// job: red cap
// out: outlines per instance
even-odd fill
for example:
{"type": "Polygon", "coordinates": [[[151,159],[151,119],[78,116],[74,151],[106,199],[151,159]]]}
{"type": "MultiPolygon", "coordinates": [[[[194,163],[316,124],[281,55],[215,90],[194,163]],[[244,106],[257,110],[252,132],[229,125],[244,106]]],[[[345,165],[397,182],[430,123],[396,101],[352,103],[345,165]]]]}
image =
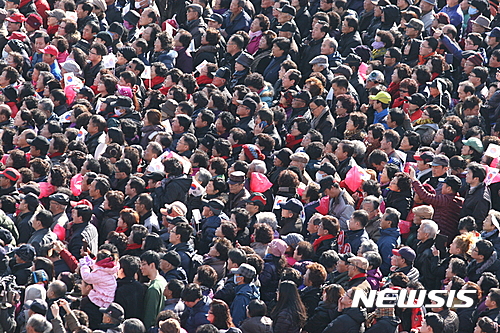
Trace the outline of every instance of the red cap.
{"type": "Polygon", "coordinates": [[[70,204],[73,208],[79,205],[85,205],[90,207],[90,209],[93,209],[93,205],[88,200],[84,199],[83,199],[79,201],[71,201],[70,204]]]}
{"type": "Polygon", "coordinates": [[[11,34],[11,36],[7,39],[10,40],[16,39],[24,42],[25,41],[27,37],[26,34],[25,34],[21,32],[16,31],[11,34]]]}
{"type": "Polygon", "coordinates": [[[15,13],[6,19],[6,20],[10,22],[17,23],[22,23],[26,21],[26,19],[24,15],[20,13],[15,13]]]}
{"type": "Polygon", "coordinates": [[[30,25],[32,28],[37,29],[41,26],[43,22],[41,17],[38,15],[33,13],[29,15],[26,20],[26,24],[30,25]]]}
{"type": "Polygon", "coordinates": [[[4,177],[12,181],[18,181],[21,176],[19,172],[15,169],[11,167],[7,168],[4,171],[0,172],[0,176],[4,177]]]}
{"type": "Polygon", "coordinates": [[[43,50],[39,51],[44,54],[48,54],[52,55],[56,57],[59,55],[59,52],[56,47],[52,45],[47,45],[43,50]]]}

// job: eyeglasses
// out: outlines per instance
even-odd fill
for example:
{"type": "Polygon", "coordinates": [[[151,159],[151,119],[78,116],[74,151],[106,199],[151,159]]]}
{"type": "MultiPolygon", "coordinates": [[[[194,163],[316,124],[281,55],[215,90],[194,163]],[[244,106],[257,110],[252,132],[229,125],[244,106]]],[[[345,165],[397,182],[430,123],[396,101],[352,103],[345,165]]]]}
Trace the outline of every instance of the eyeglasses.
{"type": "Polygon", "coordinates": [[[400,92],[404,93],[408,93],[410,91],[403,89],[399,89],[400,92]]]}
{"type": "Polygon", "coordinates": [[[477,76],[473,74],[469,74],[469,77],[477,77],[477,76]]]}
{"type": "Polygon", "coordinates": [[[89,51],[89,54],[96,55],[98,54],[95,52],[89,51]]]}

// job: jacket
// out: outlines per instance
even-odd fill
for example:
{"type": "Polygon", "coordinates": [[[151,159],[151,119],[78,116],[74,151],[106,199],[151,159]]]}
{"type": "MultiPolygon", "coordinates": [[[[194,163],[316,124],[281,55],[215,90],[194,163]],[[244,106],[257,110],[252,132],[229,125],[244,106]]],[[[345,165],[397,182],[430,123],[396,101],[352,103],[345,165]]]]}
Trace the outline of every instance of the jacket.
{"type": "Polygon", "coordinates": [[[57,235],[48,228],[44,228],[34,232],[28,242],[30,244],[34,247],[37,253],[38,254],[39,254],[40,248],[51,244],[55,241],[57,240],[57,235]]]}
{"type": "Polygon", "coordinates": [[[301,233],[303,223],[301,218],[300,217],[294,218],[283,218],[283,216],[279,222],[280,229],[279,230],[280,235],[285,236],[283,235],[287,235],[290,233],[301,233]]]}
{"type": "Polygon", "coordinates": [[[306,308],[307,312],[308,318],[311,318],[314,314],[319,302],[321,301],[322,291],[320,287],[316,287],[308,286],[306,287],[300,291],[300,296],[302,301],[306,308]]]}
{"type": "Polygon", "coordinates": [[[280,272],[278,272],[278,268],[275,263],[275,256],[271,254],[267,254],[264,258],[264,267],[258,278],[260,282],[261,286],[260,293],[261,291],[261,299],[266,302],[272,301],[276,299],[276,290],[277,290],[280,278],[280,272]]]}
{"type": "Polygon", "coordinates": [[[317,123],[317,125],[313,127],[312,128],[320,132],[323,136],[323,142],[327,142],[334,136],[335,130],[335,120],[329,110],[325,113],[325,114],[321,116],[317,123]]]}
{"type": "Polygon", "coordinates": [[[401,219],[406,220],[408,213],[409,213],[413,203],[413,197],[411,191],[401,192],[396,192],[389,190],[386,200],[386,207],[391,207],[397,209],[401,214],[401,219]]]}
{"type": "Polygon", "coordinates": [[[215,236],[216,229],[220,226],[221,222],[221,216],[214,216],[216,215],[207,218],[203,218],[200,222],[201,222],[201,233],[198,244],[197,243],[197,248],[200,253],[207,253],[209,250],[210,244],[215,236]]]}
{"type": "Polygon", "coordinates": [[[232,13],[228,10],[224,15],[223,27],[228,36],[232,35],[238,31],[242,30],[248,33],[250,25],[252,21],[251,17],[243,10],[233,19],[231,20],[232,13]]]}
{"type": "Polygon", "coordinates": [[[98,265],[97,263],[92,266],[92,272],[88,265],[82,265],[80,271],[83,280],[87,283],[93,285],[93,289],[89,292],[89,297],[92,302],[102,308],[106,308],[113,302],[117,284],[115,276],[120,268],[118,263],[113,261],[105,267],[98,265]]]}
{"type": "Polygon", "coordinates": [[[226,207],[225,211],[226,215],[230,215],[230,211],[234,208],[242,208],[246,205],[244,200],[248,199],[250,196],[250,194],[244,187],[241,191],[235,194],[231,193],[229,193],[229,199],[226,205],[226,207]]]}
{"type": "Polygon", "coordinates": [[[190,273],[189,272],[191,264],[191,257],[194,251],[191,245],[185,242],[184,242],[174,245],[170,244],[172,245],[167,249],[176,251],[180,256],[181,258],[181,266],[188,275],[190,273]]]}
{"type": "Polygon", "coordinates": [[[168,69],[172,69],[174,66],[174,61],[176,60],[177,56],[177,52],[174,50],[166,50],[164,51],[158,52],[153,54],[150,63],[157,62],[161,62],[165,64],[168,69]]]}
{"type": "Polygon", "coordinates": [[[414,263],[415,268],[419,269],[420,275],[420,280],[426,288],[433,288],[434,280],[432,268],[431,264],[431,260],[433,256],[431,248],[434,244],[434,239],[428,239],[422,243],[421,241],[417,244],[416,257],[414,263]]]}
{"type": "Polygon", "coordinates": [[[272,83],[275,83],[278,79],[278,73],[280,69],[281,64],[286,60],[290,60],[291,59],[289,55],[285,54],[283,56],[279,57],[272,57],[272,58],[269,64],[264,71],[264,77],[265,81],[272,83]]]}
{"type": "Polygon", "coordinates": [[[368,283],[369,283],[372,290],[378,290],[380,289],[383,276],[379,268],[376,269],[368,270],[366,279],[368,283]]]}
{"type": "Polygon", "coordinates": [[[102,219],[99,223],[98,229],[99,235],[99,244],[103,244],[107,238],[107,237],[110,231],[115,231],[117,227],[117,222],[119,218],[119,211],[105,211],[102,219]]]}
{"type": "Polygon", "coordinates": [[[382,258],[382,263],[380,266],[380,270],[385,277],[388,273],[389,275],[391,265],[392,249],[395,249],[397,247],[400,234],[398,228],[389,228],[385,229],[380,229],[381,236],[377,243],[379,252],[382,258]]]}
{"type": "Polygon", "coordinates": [[[258,317],[254,317],[248,318],[243,321],[240,326],[240,330],[244,333],[273,333],[273,322],[270,317],[264,316],[260,316],[258,317]]]}
{"type": "Polygon", "coordinates": [[[284,309],[279,313],[278,313],[276,317],[273,321],[273,328],[274,332],[279,333],[283,332],[290,333],[301,333],[301,328],[297,324],[295,319],[297,314],[292,313],[290,309],[284,309]]]}
{"type": "Polygon", "coordinates": [[[70,231],[69,229],[68,245],[68,249],[71,254],[77,259],[81,258],[80,251],[83,245],[83,240],[85,240],[89,246],[91,253],[97,253],[98,249],[98,233],[96,228],[92,223],[87,222],[87,223],[72,224],[70,231]]]}
{"type": "Polygon", "coordinates": [[[380,225],[381,219],[381,215],[379,214],[374,217],[374,218],[369,220],[367,225],[365,226],[365,230],[366,230],[371,240],[372,240],[377,243],[379,240],[381,236],[380,225]]]}
{"type": "Polygon", "coordinates": [[[432,194],[425,190],[421,183],[417,180],[412,183],[415,191],[422,200],[434,207],[434,212],[433,220],[437,223],[442,234],[447,235],[450,242],[458,232],[457,228],[461,210],[465,199],[459,196],[450,194],[448,195],[441,194],[441,195],[432,194]]]}
{"type": "Polygon", "coordinates": [[[482,229],[482,224],[491,208],[491,200],[490,191],[488,187],[482,182],[475,189],[470,189],[470,186],[467,187],[467,192],[460,215],[460,218],[467,216],[472,216],[475,220],[478,227],[478,231],[482,229]]]}
{"type": "Polygon", "coordinates": [[[146,286],[133,278],[128,278],[126,277],[121,279],[117,279],[117,288],[115,292],[114,301],[122,306],[124,310],[125,314],[125,319],[134,318],[138,318],[142,320],[144,315],[143,310],[144,312],[144,299],[146,288],[146,286]]]}
{"type": "Polygon", "coordinates": [[[185,328],[188,333],[195,333],[196,328],[204,324],[209,324],[207,317],[211,301],[208,297],[205,296],[197,302],[195,306],[191,308],[187,307],[184,312],[181,318],[182,327],[185,328]]]}
{"type": "Polygon", "coordinates": [[[311,333],[321,333],[335,317],[334,317],[337,312],[337,303],[325,303],[324,301],[320,301],[314,312],[313,316],[308,317],[308,321],[304,327],[304,331],[311,333]]]}
{"type": "MultiPolygon", "coordinates": [[[[368,240],[369,238],[367,233],[365,229],[363,228],[364,229],[356,230],[349,230],[345,231],[345,244],[349,244],[350,246],[350,251],[347,251],[353,253],[357,253],[360,246],[362,242],[368,240]]],[[[346,252],[341,252],[344,253],[346,252]]]]}
{"type": "Polygon", "coordinates": [[[246,318],[246,310],[247,306],[252,300],[260,298],[260,293],[256,286],[252,283],[248,284],[244,284],[235,286],[236,295],[231,305],[231,314],[233,321],[236,326],[240,326],[241,322],[246,318]]]}
{"type": "Polygon", "coordinates": [[[371,326],[370,328],[365,331],[365,333],[397,333],[398,331],[398,325],[399,325],[401,321],[398,317],[394,317],[384,316],[385,317],[378,318],[376,319],[376,323],[371,326]]]}
{"type": "Polygon", "coordinates": [[[17,244],[27,243],[34,231],[32,227],[32,220],[34,217],[34,212],[29,212],[19,215],[18,215],[16,224],[19,231],[19,237],[17,240],[17,244]]]}
{"type": "Polygon", "coordinates": [[[170,282],[170,280],[175,279],[179,280],[186,284],[188,283],[187,273],[186,272],[183,268],[184,267],[176,267],[178,268],[174,268],[167,272],[160,271],[160,274],[164,277],[167,282],[170,282]]]}
{"type": "Polygon", "coordinates": [[[87,147],[90,154],[94,156],[96,150],[100,143],[104,143],[105,141],[105,136],[104,132],[100,132],[86,138],[85,143],[87,147]]]}
{"type": "Polygon", "coordinates": [[[219,258],[213,257],[205,257],[203,263],[204,265],[208,265],[214,268],[217,273],[217,281],[220,281],[223,277],[224,279],[226,268],[226,261],[218,259],[219,258]]]}
{"type": "Polygon", "coordinates": [[[363,308],[355,308],[351,307],[345,309],[326,327],[323,333],[359,333],[363,329],[364,323],[366,319],[366,310],[363,308]]]}
{"type": "Polygon", "coordinates": [[[174,176],[163,179],[160,187],[155,188],[153,193],[156,195],[154,206],[155,206],[155,211],[159,211],[160,208],[164,207],[165,204],[170,204],[175,201],[187,202],[188,191],[191,186],[192,180],[191,176],[182,175],[180,176],[174,176]]]}
{"type": "Polygon", "coordinates": [[[347,34],[342,34],[339,41],[338,46],[338,50],[341,54],[342,57],[346,57],[351,53],[351,49],[356,47],[362,44],[362,41],[360,35],[358,31],[354,31],[347,34]]]}
{"type": "Polygon", "coordinates": [[[500,262],[498,259],[498,255],[496,251],[494,251],[490,258],[485,261],[478,263],[475,259],[471,261],[467,267],[467,276],[471,282],[477,282],[483,272],[490,272],[496,275],[497,279],[499,278],[500,274],[500,262]]]}
{"type": "Polygon", "coordinates": [[[220,52],[221,52],[217,45],[201,45],[197,51],[193,55],[193,67],[195,68],[205,60],[210,63],[218,63],[219,57],[220,52]]]}
{"type": "Polygon", "coordinates": [[[333,200],[333,203],[331,198],[330,198],[328,214],[335,216],[339,221],[340,226],[341,230],[348,230],[348,221],[355,209],[348,201],[346,197],[350,195],[343,189],[342,190],[338,197],[333,200]]]}
{"type": "Polygon", "coordinates": [[[0,227],[10,231],[14,239],[14,244],[16,243],[19,238],[19,233],[17,228],[12,219],[8,216],[7,216],[3,210],[0,210],[0,227]]]}
{"type": "Polygon", "coordinates": [[[324,38],[316,40],[312,39],[307,43],[303,43],[301,54],[301,60],[300,67],[303,74],[303,78],[309,77],[312,72],[312,67],[309,63],[312,59],[321,54],[321,46],[323,42],[324,38]]]}
{"type": "Polygon", "coordinates": [[[187,30],[191,33],[194,44],[196,48],[200,47],[201,43],[202,37],[207,27],[207,26],[204,21],[203,18],[199,17],[201,18],[195,20],[189,21],[186,22],[186,26],[187,30]]]}

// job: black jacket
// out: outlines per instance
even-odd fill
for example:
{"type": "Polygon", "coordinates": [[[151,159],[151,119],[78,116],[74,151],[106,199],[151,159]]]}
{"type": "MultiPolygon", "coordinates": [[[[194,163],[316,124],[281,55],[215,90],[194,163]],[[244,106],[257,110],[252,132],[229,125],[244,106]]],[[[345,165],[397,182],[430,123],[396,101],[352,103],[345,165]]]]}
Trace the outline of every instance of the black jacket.
{"type": "Polygon", "coordinates": [[[397,333],[398,331],[398,326],[401,322],[399,318],[395,317],[382,317],[376,319],[376,323],[371,326],[370,328],[365,331],[365,333],[397,333]]]}
{"type": "Polygon", "coordinates": [[[175,201],[186,202],[189,189],[191,185],[192,181],[192,176],[182,175],[180,176],[169,177],[161,181],[162,185],[154,189],[155,201],[155,211],[157,211],[166,204],[170,204],[175,201]]]}
{"type": "Polygon", "coordinates": [[[308,316],[308,320],[304,327],[304,331],[311,333],[321,333],[328,325],[334,318],[337,308],[337,303],[326,303],[321,300],[318,305],[314,311],[312,316],[308,316]]]}
{"type": "Polygon", "coordinates": [[[301,51],[301,63],[300,67],[303,74],[302,78],[307,78],[312,71],[312,67],[309,63],[313,58],[321,54],[321,45],[324,39],[322,38],[318,40],[310,40],[309,43],[304,45],[301,51]]]}
{"type": "Polygon", "coordinates": [[[352,52],[351,49],[362,44],[361,38],[358,31],[354,31],[347,34],[342,34],[339,41],[338,46],[338,50],[340,53],[342,57],[346,57],[352,52]]]}
{"type": "Polygon", "coordinates": [[[366,310],[362,308],[356,308],[352,307],[344,309],[341,313],[337,312],[338,316],[326,327],[323,333],[359,333],[361,329],[363,329],[366,318],[366,310]]]}
{"type": "Polygon", "coordinates": [[[320,287],[306,287],[300,291],[300,295],[301,299],[305,306],[307,311],[308,318],[310,318],[314,315],[316,307],[317,307],[319,302],[321,301],[322,291],[320,287]]]}
{"type": "Polygon", "coordinates": [[[488,214],[488,212],[491,208],[491,200],[490,191],[488,187],[482,182],[475,188],[471,190],[469,185],[467,188],[467,192],[464,203],[462,208],[460,217],[470,216],[474,217],[479,230],[483,229],[482,228],[482,223],[485,219],[488,214]]]}
{"type": "Polygon", "coordinates": [[[412,206],[413,202],[413,197],[410,191],[406,192],[399,192],[389,191],[386,200],[386,207],[391,207],[397,209],[401,214],[401,219],[406,220],[408,214],[412,206]]]}
{"type": "Polygon", "coordinates": [[[29,212],[18,216],[16,224],[19,233],[19,237],[17,241],[18,244],[27,243],[34,231],[33,227],[32,226],[32,219],[34,215],[34,212],[29,212]]]}
{"type": "Polygon", "coordinates": [[[122,306],[125,312],[125,319],[136,318],[143,319],[143,314],[144,308],[143,303],[146,290],[146,286],[142,284],[133,278],[127,278],[117,279],[117,288],[115,292],[115,297],[114,301],[122,306]]]}
{"type": "Polygon", "coordinates": [[[414,264],[415,268],[419,269],[420,275],[420,281],[426,288],[430,289],[434,287],[434,283],[435,279],[432,269],[431,261],[433,257],[432,250],[431,248],[434,244],[434,239],[429,239],[423,242],[420,242],[417,244],[416,257],[414,264]]]}
{"type": "Polygon", "coordinates": [[[104,132],[99,132],[86,138],[85,143],[88,149],[89,153],[89,154],[94,155],[96,149],[99,144],[99,140],[101,136],[101,135],[105,135],[104,132]]]}

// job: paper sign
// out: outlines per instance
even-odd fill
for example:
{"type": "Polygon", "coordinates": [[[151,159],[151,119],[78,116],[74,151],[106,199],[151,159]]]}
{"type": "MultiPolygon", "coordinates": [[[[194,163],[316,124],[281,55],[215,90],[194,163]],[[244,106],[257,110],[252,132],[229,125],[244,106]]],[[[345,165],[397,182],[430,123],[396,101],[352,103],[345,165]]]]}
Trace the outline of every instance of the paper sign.
{"type": "Polygon", "coordinates": [[[104,68],[115,68],[115,63],[116,65],[117,60],[116,56],[112,53],[109,54],[104,56],[103,55],[102,60],[104,68]]]}
{"type": "Polygon", "coordinates": [[[140,77],[143,79],[150,80],[151,80],[151,66],[145,66],[145,68],[143,72],[140,77]]]}
{"type": "Polygon", "coordinates": [[[203,69],[204,65],[205,67],[207,63],[208,65],[208,61],[206,60],[202,60],[204,61],[197,66],[196,67],[196,71],[199,73],[201,73],[201,69],[203,69]]]}
{"type": "Polygon", "coordinates": [[[275,197],[274,206],[273,204],[273,209],[281,209],[280,203],[286,203],[288,199],[287,197],[276,195],[275,197]]]}
{"type": "Polygon", "coordinates": [[[78,133],[76,140],[84,142],[85,140],[85,138],[88,132],[84,129],[86,128],[81,127],[78,133]]]}
{"type": "Polygon", "coordinates": [[[487,149],[485,153],[484,154],[493,158],[497,158],[500,157],[500,146],[492,143],[490,144],[489,144],[487,149]]]}

